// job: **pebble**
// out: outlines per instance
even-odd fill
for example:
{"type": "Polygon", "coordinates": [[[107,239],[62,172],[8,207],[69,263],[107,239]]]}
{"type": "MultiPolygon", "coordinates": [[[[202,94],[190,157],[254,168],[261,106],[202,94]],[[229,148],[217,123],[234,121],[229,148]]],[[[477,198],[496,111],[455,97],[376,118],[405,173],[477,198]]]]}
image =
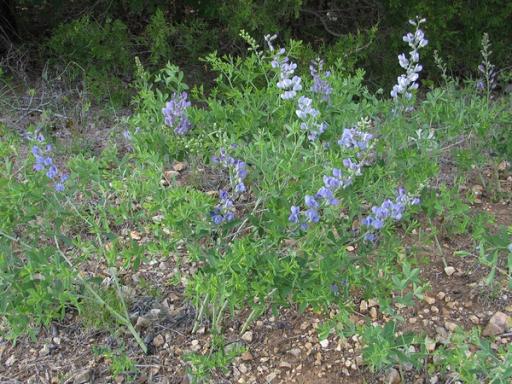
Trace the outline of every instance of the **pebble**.
{"type": "Polygon", "coordinates": [[[243,374],[247,373],[248,371],[248,369],[246,365],[242,363],[238,368],[239,371],[243,374]]]}
{"type": "Polygon", "coordinates": [[[432,305],[437,301],[433,298],[428,296],[424,296],[424,299],[427,304],[432,305]]]}
{"type": "Polygon", "coordinates": [[[15,355],[11,355],[5,362],[5,366],[7,367],[11,367],[16,361],[16,359],[15,355]]]}
{"type": "Polygon", "coordinates": [[[377,313],[377,309],[375,307],[371,307],[370,310],[370,315],[373,320],[376,320],[378,315],[377,313]]]}
{"type": "Polygon", "coordinates": [[[158,334],[153,340],[152,342],[154,346],[158,348],[162,346],[165,342],[165,338],[160,334],[158,334]]]}
{"type": "Polygon", "coordinates": [[[443,292],[441,291],[436,295],[437,299],[442,300],[445,298],[446,294],[443,292]]]}
{"type": "Polygon", "coordinates": [[[377,306],[379,305],[379,301],[378,303],[377,299],[373,298],[374,299],[369,299],[368,302],[368,306],[371,307],[377,306]]]}
{"type": "Polygon", "coordinates": [[[495,336],[504,333],[507,329],[512,328],[512,318],[504,313],[499,311],[495,313],[490,319],[487,325],[484,329],[482,335],[485,336],[495,336]]]}
{"type": "Polygon", "coordinates": [[[252,354],[248,351],[247,351],[243,353],[242,352],[241,359],[244,361],[249,361],[253,360],[253,358],[252,354]]]}
{"type": "Polygon", "coordinates": [[[459,326],[457,324],[452,322],[446,321],[445,324],[445,328],[452,332],[456,330],[455,329],[459,326]]]}
{"type": "Polygon", "coordinates": [[[245,342],[251,343],[253,339],[253,332],[251,331],[247,331],[241,336],[242,340],[247,341],[245,342]]]}
{"type": "Polygon", "coordinates": [[[172,167],[174,171],[180,172],[186,169],[187,167],[187,163],[183,162],[176,162],[172,167]]]}
{"type": "Polygon", "coordinates": [[[368,302],[366,300],[362,300],[360,303],[359,309],[361,313],[366,313],[368,309],[368,302]]]}
{"type": "Polygon", "coordinates": [[[283,362],[280,362],[279,367],[282,368],[291,369],[292,367],[293,366],[289,363],[285,361],[281,361],[283,362]]]}
{"type": "Polygon", "coordinates": [[[476,315],[470,315],[469,317],[470,321],[474,324],[479,324],[480,320],[476,315]]]}
{"type": "Polygon", "coordinates": [[[295,357],[299,357],[301,353],[301,350],[298,348],[293,348],[291,349],[287,352],[295,357]]]}
{"type": "Polygon", "coordinates": [[[90,382],[91,375],[91,371],[89,369],[85,369],[81,371],[74,377],[73,383],[76,384],[84,384],[90,382]]]}
{"type": "Polygon", "coordinates": [[[385,384],[397,384],[401,383],[401,378],[399,372],[394,368],[392,368],[387,372],[385,380],[385,384]]]}
{"type": "Polygon", "coordinates": [[[49,354],[50,353],[50,349],[48,344],[45,344],[39,352],[39,356],[45,356],[49,354]]]}
{"type": "Polygon", "coordinates": [[[201,346],[199,344],[199,340],[193,340],[191,343],[191,350],[195,352],[199,351],[201,348],[201,346]]]}
{"type": "Polygon", "coordinates": [[[328,347],[329,345],[329,340],[327,339],[323,339],[325,340],[321,340],[320,343],[320,344],[324,349],[328,347]]]}
{"type": "Polygon", "coordinates": [[[447,276],[450,276],[454,274],[455,270],[455,268],[451,266],[448,266],[444,268],[444,272],[445,272],[447,276]]]}
{"type": "Polygon", "coordinates": [[[435,350],[436,346],[436,342],[428,338],[427,338],[425,342],[425,345],[428,352],[433,352],[435,350]]]}

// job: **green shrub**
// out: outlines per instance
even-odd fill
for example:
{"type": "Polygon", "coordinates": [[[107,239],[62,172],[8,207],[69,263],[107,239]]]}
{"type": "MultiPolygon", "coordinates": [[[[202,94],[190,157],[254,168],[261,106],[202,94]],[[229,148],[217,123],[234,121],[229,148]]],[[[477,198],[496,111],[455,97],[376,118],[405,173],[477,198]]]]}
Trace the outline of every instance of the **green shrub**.
{"type": "Polygon", "coordinates": [[[121,78],[130,74],[132,66],[131,53],[131,44],[127,27],[122,21],[109,19],[102,23],[95,22],[88,15],[69,23],[61,24],[54,32],[46,44],[55,63],[69,69],[68,73],[72,79],[84,79],[89,89],[98,100],[109,96],[117,100],[122,100],[125,89],[121,78]]]}

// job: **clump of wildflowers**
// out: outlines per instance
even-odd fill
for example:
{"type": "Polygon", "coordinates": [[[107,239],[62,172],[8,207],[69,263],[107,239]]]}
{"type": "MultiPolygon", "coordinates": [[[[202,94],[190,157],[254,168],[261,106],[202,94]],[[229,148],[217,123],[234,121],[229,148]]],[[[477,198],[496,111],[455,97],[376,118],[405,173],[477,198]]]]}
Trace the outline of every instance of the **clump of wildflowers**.
{"type": "Polygon", "coordinates": [[[171,128],[174,128],[174,132],[178,135],[184,135],[191,129],[191,124],[187,116],[187,109],[191,106],[191,102],[188,99],[188,95],[185,91],[180,94],[174,93],[170,101],[167,102],[165,107],[162,110],[164,117],[165,124],[171,128]]]}
{"type": "Polygon", "coordinates": [[[298,107],[296,111],[296,115],[302,120],[301,127],[304,130],[308,132],[308,139],[312,141],[316,140],[327,128],[327,122],[318,123],[317,119],[319,115],[319,111],[312,107],[312,99],[304,96],[301,96],[298,101],[298,107]]]}
{"type": "Polygon", "coordinates": [[[271,64],[273,69],[279,69],[279,80],[276,86],[284,92],[279,96],[285,100],[289,100],[295,98],[297,92],[302,90],[301,78],[294,73],[298,65],[290,61],[288,57],[284,56],[286,51],[282,48],[276,51],[273,45],[273,41],[278,37],[275,34],[271,36],[266,34],[265,39],[269,49],[274,54],[271,64]]]}
{"type": "Polygon", "coordinates": [[[324,101],[328,102],[332,93],[333,89],[332,88],[326,79],[331,75],[330,71],[323,71],[324,61],[318,58],[312,61],[309,67],[311,76],[313,77],[313,83],[311,87],[311,91],[321,96],[324,101]]]}
{"type": "Polygon", "coordinates": [[[371,210],[372,214],[368,215],[363,219],[362,224],[369,228],[364,237],[367,241],[375,241],[377,237],[376,231],[377,232],[384,227],[386,221],[390,219],[397,221],[401,220],[407,207],[411,205],[418,205],[420,202],[419,198],[409,196],[403,188],[399,188],[395,200],[387,199],[379,206],[373,206],[371,210]]]}
{"type": "Polygon", "coordinates": [[[424,38],[424,33],[419,26],[427,20],[418,18],[415,20],[409,20],[409,23],[417,28],[414,33],[408,33],[403,36],[403,41],[407,43],[411,49],[408,57],[403,53],[398,56],[399,63],[402,68],[405,69],[406,73],[401,75],[397,78],[397,82],[390,93],[393,99],[398,100],[399,95],[403,95],[406,99],[412,99],[412,91],[418,89],[418,83],[416,82],[419,77],[419,72],[421,72],[423,68],[421,64],[419,64],[419,49],[424,47],[428,44],[428,40],[424,38]]]}
{"type": "Polygon", "coordinates": [[[214,224],[218,225],[222,223],[231,221],[235,218],[234,211],[235,210],[233,201],[227,192],[222,189],[219,193],[219,204],[215,206],[214,210],[210,213],[214,224]]]}
{"type": "Polygon", "coordinates": [[[232,191],[231,196],[227,191],[221,190],[219,193],[219,203],[211,213],[212,219],[215,224],[232,221],[235,217],[234,212],[234,199],[247,190],[247,188],[244,181],[247,176],[247,166],[245,162],[230,156],[224,148],[221,148],[219,156],[213,156],[212,159],[213,162],[221,165],[228,170],[229,174],[230,183],[232,191]]]}
{"type": "Polygon", "coordinates": [[[362,130],[370,125],[369,119],[363,119],[358,123],[357,128],[345,129],[342,136],[338,142],[338,144],[346,149],[351,150],[360,161],[356,162],[350,157],[343,160],[344,171],[338,168],[333,168],[330,175],[323,175],[323,185],[314,196],[308,195],[305,196],[305,210],[301,210],[300,206],[292,206],[288,220],[294,224],[299,224],[301,229],[306,230],[309,224],[319,222],[320,218],[320,209],[323,203],[324,206],[335,206],[339,205],[339,201],[335,196],[337,189],[345,189],[353,183],[354,176],[359,176],[362,172],[362,167],[367,164],[367,158],[372,147],[372,140],[374,136],[362,130]]]}
{"type": "Polygon", "coordinates": [[[358,150],[358,157],[362,156],[361,155],[362,151],[366,151],[369,147],[369,142],[373,139],[373,135],[369,133],[361,131],[355,128],[345,128],[342,134],[342,137],[338,140],[338,144],[345,147],[349,149],[354,149],[358,150]]]}
{"type": "Polygon", "coordinates": [[[36,130],[34,135],[27,136],[34,141],[34,144],[31,151],[35,159],[35,163],[33,167],[34,170],[40,172],[45,172],[46,176],[54,182],[54,189],[59,192],[63,192],[65,188],[64,184],[68,178],[68,175],[62,173],[54,163],[51,153],[53,149],[52,144],[47,144],[44,135],[36,130]]]}

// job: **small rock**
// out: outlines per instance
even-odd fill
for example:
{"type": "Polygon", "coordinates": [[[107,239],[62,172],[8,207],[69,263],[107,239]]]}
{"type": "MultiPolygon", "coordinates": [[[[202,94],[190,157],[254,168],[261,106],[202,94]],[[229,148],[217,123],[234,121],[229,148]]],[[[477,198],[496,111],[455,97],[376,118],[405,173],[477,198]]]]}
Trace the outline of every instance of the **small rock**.
{"type": "Polygon", "coordinates": [[[361,313],[366,313],[368,309],[368,304],[366,300],[362,300],[360,303],[359,309],[361,313]]]}
{"type": "Polygon", "coordinates": [[[199,344],[199,340],[193,340],[191,343],[191,347],[190,349],[194,352],[198,352],[201,348],[201,346],[199,344]]]}
{"type": "Polygon", "coordinates": [[[480,320],[476,315],[470,315],[469,317],[470,321],[474,324],[479,324],[480,320]]]}
{"type": "Polygon", "coordinates": [[[87,369],[80,371],[74,378],[73,383],[76,384],[84,384],[90,382],[91,375],[91,371],[88,369],[87,369]]]}
{"type": "Polygon", "coordinates": [[[266,376],[266,380],[268,384],[269,383],[273,381],[277,376],[278,375],[274,372],[270,373],[270,374],[266,376]]]}
{"type": "Polygon", "coordinates": [[[399,384],[401,383],[401,379],[400,374],[395,368],[391,368],[387,373],[386,375],[385,382],[387,384],[399,384]]]}
{"type": "Polygon", "coordinates": [[[187,164],[184,162],[176,162],[172,167],[174,171],[180,172],[186,169],[187,168],[187,164]]]}
{"type": "Polygon", "coordinates": [[[510,162],[509,162],[505,160],[501,162],[498,165],[497,169],[500,171],[504,171],[508,168],[510,167],[510,162]]]}
{"type": "Polygon", "coordinates": [[[444,339],[448,338],[448,334],[445,328],[440,326],[437,326],[435,329],[437,334],[442,338],[444,339]]]}
{"type": "Polygon", "coordinates": [[[408,321],[410,324],[415,324],[417,322],[417,318],[415,317],[411,317],[413,318],[409,318],[408,321]]]}
{"type": "Polygon", "coordinates": [[[368,306],[370,307],[374,307],[379,305],[379,303],[377,299],[373,298],[368,300],[368,306]]]}
{"type": "Polygon", "coordinates": [[[432,305],[437,301],[433,298],[428,296],[424,296],[424,299],[427,304],[432,305]]]}
{"type": "Polygon", "coordinates": [[[370,315],[373,320],[376,320],[378,315],[377,313],[377,309],[375,307],[371,307],[370,310],[370,315]]]}
{"type": "Polygon", "coordinates": [[[432,340],[429,338],[428,337],[425,341],[425,346],[428,352],[430,352],[430,353],[434,351],[436,347],[436,342],[432,340]]]}
{"type": "Polygon", "coordinates": [[[299,357],[301,353],[301,350],[298,348],[293,348],[287,352],[295,357],[299,357]]]}
{"type": "Polygon", "coordinates": [[[253,355],[248,351],[247,351],[243,353],[242,352],[241,359],[244,361],[249,361],[253,360],[253,355]]]}
{"type": "Polygon", "coordinates": [[[507,329],[512,328],[512,318],[504,313],[499,311],[490,318],[489,322],[483,331],[482,336],[495,336],[504,333],[507,329]]]}
{"type": "Polygon", "coordinates": [[[363,364],[363,359],[361,355],[358,355],[357,357],[356,355],[355,362],[357,365],[358,366],[362,366],[363,364]]]}
{"type": "Polygon", "coordinates": [[[16,359],[15,355],[11,355],[5,362],[5,366],[7,367],[11,367],[16,361],[16,359]]]}
{"type": "Polygon", "coordinates": [[[241,339],[249,343],[251,343],[253,340],[253,332],[251,331],[247,331],[242,335],[241,339]]]}
{"type": "Polygon", "coordinates": [[[473,185],[471,188],[472,191],[475,196],[479,197],[481,196],[484,189],[482,185],[481,185],[475,184],[477,185],[473,185]]]}
{"type": "Polygon", "coordinates": [[[165,338],[160,334],[159,334],[153,339],[152,343],[154,346],[158,348],[162,346],[165,342],[165,338]]]}
{"type": "Polygon", "coordinates": [[[321,347],[325,349],[326,348],[329,346],[329,340],[327,339],[323,339],[325,340],[321,340],[320,343],[321,347]]]}
{"type": "Polygon", "coordinates": [[[436,295],[437,299],[442,300],[445,298],[446,294],[443,292],[441,291],[436,295]]]}
{"type": "Polygon", "coordinates": [[[246,365],[242,363],[238,368],[241,373],[244,374],[248,372],[248,369],[246,365]]]}
{"type": "Polygon", "coordinates": [[[282,368],[291,369],[292,367],[293,366],[289,363],[285,361],[281,361],[283,362],[280,362],[279,367],[282,368]]]}
{"type": "Polygon", "coordinates": [[[455,272],[455,268],[451,266],[448,266],[444,268],[444,272],[445,272],[447,276],[451,276],[455,272]]]}
{"type": "Polygon", "coordinates": [[[130,238],[134,240],[139,240],[141,239],[141,235],[140,232],[133,230],[134,231],[130,231],[130,238]]]}
{"type": "Polygon", "coordinates": [[[136,323],[135,328],[144,328],[148,326],[151,322],[147,317],[143,316],[139,316],[137,319],[136,323]]]}
{"type": "Polygon", "coordinates": [[[445,328],[448,330],[452,332],[456,330],[455,329],[459,326],[457,324],[452,322],[446,321],[445,324],[445,328]]]}
{"type": "Polygon", "coordinates": [[[50,353],[50,349],[48,344],[45,344],[39,352],[39,356],[45,356],[49,354],[50,353]]]}

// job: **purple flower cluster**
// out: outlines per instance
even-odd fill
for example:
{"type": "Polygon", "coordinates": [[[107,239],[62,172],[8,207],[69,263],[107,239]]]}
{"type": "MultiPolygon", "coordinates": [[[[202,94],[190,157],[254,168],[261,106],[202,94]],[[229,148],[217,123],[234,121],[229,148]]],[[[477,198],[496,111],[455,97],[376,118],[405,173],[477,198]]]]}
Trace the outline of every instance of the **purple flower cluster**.
{"type": "Polygon", "coordinates": [[[395,201],[387,199],[379,206],[375,206],[371,208],[372,214],[363,219],[362,224],[370,229],[365,234],[365,239],[369,241],[375,241],[377,237],[376,232],[383,228],[387,219],[390,218],[396,221],[401,220],[407,207],[411,205],[418,205],[420,202],[419,198],[408,196],[403,188],[399,188],[395,201]]]}
{"type": "Polygon", "coordinates": [[[270,51],[274,53],[273,59],[271,63],[272,67],[279,70],[279,80],[276,86],[284,92],[279,96],[285,100],[289,100],[295,98],[297,92],[302,90],[301,78],[294,73],[298,65],[290,61],[288,57],[284,56],[285,52],[285,48],[281,48],[277,52],[273,46],[273,42],[277,37],[277,35],[270,36],[266,34],[265,39],[270,51]]]}
{"type": "Polygon", "coordinates": [[[247,176],[246,162],[236,159],[229,155],[225,149],[221,148],[219,156],[212,156],[212,162],[222,165],[229,172],[230,182],[232,189],[232,196],[230,196],[228,192],[223,190],[219,191],[219,196],[220,202],[211,213],[212,219],[216,225],[225,221],[228,222],[234,220],[234,205],[233,200],[239,195],[247,190],[244,180],[247,176]]]}
{"type": "Polygon", "coordinates": [[[219,193],[219,204],[215,206],[214,210],[210,213],[214,224],[218,225],[222,223],[231,221],[235,218],[234,211],[235,210],[233,201],[227,192],[222,189],[219,193]]]}
{"type": "Polygon", "coordinates": [[[323,71],[324,61],[318,58],[312,61],[309,67],[311,76],[313,77],[313,83],[311,89],[312,92],[321,95],[322,99],[328,102],[332,93],[333,89],[332,88],[326,79],[331,75],[330,71],[323,71]]]}
{"type": "Polygon", "coordinates": [[[417,19],[415,20],[409,20],[410,24],[416,27],[415,33],[408,33],[403,36],[403,41],[407,43],[412,50],[409,53],[409,58],[403,53],[398,56],[399,63],[402,68],[406,70],[406,73],[401,75],[397,78],[397,82],[390,93],[393,99],[397,100],[399,95],[404,95],[406,99],[412,99],[412,91],[418,89],[418,84],[416,81],[419,77],[419,72],[421,72],[423,68],[421,64],[419,64],[419,56],[418,49],[424,47],[428,44],[428,40],[424,38],[424,32],[419,28],[421,24],[425,22],[425,19],[417,19]]]}
{"type": "Polygon", "coordinates": [[[317,119],[319,115],[319,111],[312,107],[312,99],[304,96],[301,96],[298,101],[298,109],[296,110],[296,114],[302,121],[300,128],[308,132],[308,139],[312,141],[316,140],[327,128],[327,122],[318,123],[317,119]]]}
{"type": "Polygon", "coordinates": [[[35,143],[32,147],[32,153],[35,159],[35,163],[33,167],[34,170],[40,172],[46,171],[46,176],[54,182],[54,187],[56,191],[61,192],[65,190],[64,184],[68,177],[67,175],[60,172],[56,165],[55,165],[51,156],[52,149],[53,149],[51,144],[46,144],[46,141],[44,137],[39,131],[34,134],[35,143]]]}
{"type": "MultiPolygon", "coordinates": [[[[320,210],[323,201],[326,206],[335,206],[339,205],[339,201],[335,196],[336,191],[341,188],[345,189],[352,184],[354,176],[360,176],[362,167],[366,164],[364,159],[359,162],[356,162],[350,158],[343,159],[343,164],[346,169],[345,174],[341,169],[335,168],[332,169],[332,175],[323,175],[323,181],[324,185],[318,190],[315,196],[305,195],[305,209],[303,212],[299,206],[291,206],[291,213],[287,219],[292,223],[299,224],[301,229],[306,230],[309,223],[317,223],[320,219],[319,208],[320,210]]],[[[354,128],[350,129],[345,129],[341,138],[338,142],[339,145],[351,150],[356,151],[356,156],[360,157],[371,149],[371,142],[373,135],[354,128]]],[[[367,123],[364,119],[361,125],[367,123]]]]}
{"type": "Polygon", "coordinates": [[[187,116],[187,109],[191,106],[191,102],[188,99],[188,95],[185,91],[180,94],[174,93],[170,101],[167,102],[165,108],[161,109],[164,116],[164,120],[166,125],[172,128],[174,128],[174,132],[178,135],[184,135],[188,132],[191,127],[191,124],[187,116]]]}
{"type": "MultiPolygon", "coordinates": [[[[369,143],[374,137],[372,134],[358,130],[355,128],[345,128],[342,134],[342,136],[338,142],[339,146],[343,146],[349,149],[355,149],[359,151],[365,151],[369,148],[369,143]]],[[[359,154],[362,152],[358,152],[359,154]]]]}

